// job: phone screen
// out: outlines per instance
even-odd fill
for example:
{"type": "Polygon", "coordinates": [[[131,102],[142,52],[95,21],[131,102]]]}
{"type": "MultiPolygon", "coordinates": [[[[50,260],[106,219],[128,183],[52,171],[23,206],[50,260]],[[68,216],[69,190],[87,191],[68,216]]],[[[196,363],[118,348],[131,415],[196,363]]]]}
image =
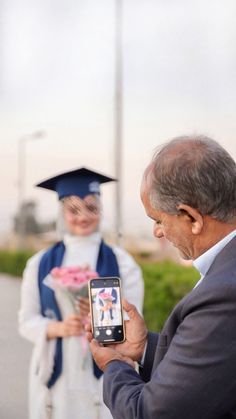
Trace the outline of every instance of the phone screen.
{"type": "Polygon", "coordinates": [[[92,323],[93,334],[95,339],[102,343],[123,342],[124,340],[124,329],[121,300],[121,296],[120,279],[115,277],[107,277],[105,278],[97,278],[90,281],[89,288],[92,323]]]}

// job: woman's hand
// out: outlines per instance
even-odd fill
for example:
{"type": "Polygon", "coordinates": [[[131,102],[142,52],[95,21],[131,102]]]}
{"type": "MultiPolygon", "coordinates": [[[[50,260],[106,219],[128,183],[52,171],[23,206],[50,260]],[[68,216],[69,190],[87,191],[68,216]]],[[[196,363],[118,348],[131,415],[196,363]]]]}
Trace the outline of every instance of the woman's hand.
{"type": "Polygon", "coordinates": [[[67,317],[64,321],[53,321],[48,323],[47,334],[47,338],[50,339],[61,337],[79,336],[79,335],[83,334],[84,330],[84,324],[82,316],[77,314],[71,314],[71,315],[67,317]]]}
{"type": "Polygon", "coordinates": [[[75,306],[78,311],[79,315],[84,318],[86,319],[88,315],[90,310],[89,299],[84,297],[79,297],[76,302],[75,306]]]}

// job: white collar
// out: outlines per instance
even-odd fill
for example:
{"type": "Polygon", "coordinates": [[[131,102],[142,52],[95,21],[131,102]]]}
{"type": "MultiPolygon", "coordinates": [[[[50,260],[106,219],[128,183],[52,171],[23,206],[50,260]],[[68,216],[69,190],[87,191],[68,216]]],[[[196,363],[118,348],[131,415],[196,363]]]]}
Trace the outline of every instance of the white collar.
{"type": "Polygon", "coordinates": [[[63,240],[65,244],[66,245],[75,244],[80,245],[93,244],[91,243],[98,244],[99,244],[102,238],[101,233],[99,232],[95,232],[87,236],[84,236],[74,235],[67,233],[65,234],[63,240]]]}
{"type": "Polygon", "coordinates": [[[212,247],[192,262],[195,267],[200,273],[202,278],[205,276],[213,262],[215,258],[220,252],[236,235],[236,230],[234,230],[226,236],[212,247]]]}

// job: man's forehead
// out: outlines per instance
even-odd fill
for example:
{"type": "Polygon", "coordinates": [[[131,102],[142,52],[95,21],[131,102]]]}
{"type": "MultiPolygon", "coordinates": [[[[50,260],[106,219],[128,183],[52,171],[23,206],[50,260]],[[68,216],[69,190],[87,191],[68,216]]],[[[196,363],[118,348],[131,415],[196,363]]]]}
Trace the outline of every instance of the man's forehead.
{"type": "Polygon", "coordinates": [[[146,168],[143,175],[143,179],[147,180],[146,181],[146,182],[150,182],[151,175],[153,171],[154,167],[154,163],[150,163],[146,168]]]}
{"type": "Polygon", "coordinates": [[[151,186],[151,177],[150,175],[152,170],[149,165],[145,170],[143,174],[143,175],[142,179],[141,184],[140,190],[141,198],[143,194],[149,194],[151,186]]]}
{"type": "Polygon", "coordinates": [[[148,209],[146,208],[151,208],[150,193],[150,188],[148,186],[146,179],[144,179],[141,186],[140,195],[142,202],[146,210],[148,209]]]}

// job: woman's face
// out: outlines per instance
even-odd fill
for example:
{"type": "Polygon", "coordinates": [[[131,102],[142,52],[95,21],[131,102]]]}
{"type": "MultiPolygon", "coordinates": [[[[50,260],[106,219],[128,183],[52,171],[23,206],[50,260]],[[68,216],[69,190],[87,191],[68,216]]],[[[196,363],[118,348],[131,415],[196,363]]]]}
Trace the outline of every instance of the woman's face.
{"type": "Polygon", "coordinates": [[[101,210],[100,205],[100,201],[98,197],[94,195],[87,195],[83,200],[77,196],[73,196],[65,197],[62,201],[64,219],[67,227],[70,233],[74,235],[87,236],[98,230],[98,226],[100,221],[100,216],[101,210]]]}

